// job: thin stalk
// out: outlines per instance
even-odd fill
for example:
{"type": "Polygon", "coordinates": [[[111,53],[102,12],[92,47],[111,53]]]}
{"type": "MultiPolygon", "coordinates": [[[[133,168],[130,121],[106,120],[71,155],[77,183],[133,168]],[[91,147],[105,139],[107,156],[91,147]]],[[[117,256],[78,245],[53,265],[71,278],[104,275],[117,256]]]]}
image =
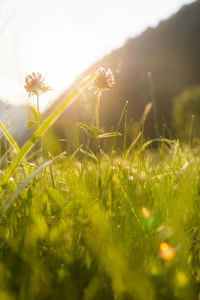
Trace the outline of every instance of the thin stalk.
{"type": "MultiPolygon", "coordinates": [[[[41,121],[41,116],[39,106],[39,94],[37,94],[37,111],[39,123],[40,126],[42,122],[41,121]]],[[[42,146],[43,142],[42,144],[43,137],[41,137],[41,142],[40,149],[42,158],[43,157],[42,152],[43,154],[43,147],[42,146]]]]}
{"type": "Polygon", "coordinates": [[[153,80],[152,74],[153,73],[149,72],[146,74],[148,75],[149,83],[150,92],[153,105],[154,122],[155,131],[158,137],[160,136],[159,130],[158,127],[158,121],[157,106],[155,94],[155,90],[153,80]]]}
{"type": "MultiPolygon", "coordinates": [[[[127,109],[128,102],[127,100],[124,106],[119,120],[116,131],[118,132],[123,118],[124,117],[124,113],[126,117],[127,109]]],[[[116,140],[117,136],[114,137],[112,148],[112,151],[116,149],[115,148],[116,140]]]]}
{"type": "Polygon", "coordinates": [[[39,94],[37,94],[37,110],[39,122],[41,125],[41,118],[39,106],[39,94]]]}
{"type": "Polygon", "coordinates": [[[123,153],[126,149],[127,139],[127,109],[125,112],[124,128],[124,134],[123,149],[123,153]]]}
{"type": "Polygon", "coordinates": [[[99,116],[100,104],[100,100],[102,92],[100,89],[97,93],[96,102],[96,123],[97,135],[96,140],[97,156],[98,172],[98,181],[99,193],[101,193],[101,165],[100,148],[100,142],[99,133],[100,135],[99,128],[99,116]]]}
{"type": "Polygon", "coordinates": [[[191,148],[192,145],[192,136],[194,121],[194,115],[191,116],[191,121],[189,133],[189,144],[191,148]]]}
{"type": "MultiPolygon", "coordinates": [[[[47,144],[45,138],[44,136],[43,143],[42,142],[42,137],[41,140],[41,151],[42,149],[42,144],[44,144],[44,149],[46,153],[47,160],[49,161],[50,159],[47,147],[47,144]]],[[[39,106],[39,94],[37,94],[37,109],[39,124],[40,126],[42,122],[41,121],[41,116],[39,106]]],[[[53,188],[55,188],[55,185],[53,175],[52,169],[50,164],[49,163],[49,167],[50,175],[51,179],[53,188]]]]}

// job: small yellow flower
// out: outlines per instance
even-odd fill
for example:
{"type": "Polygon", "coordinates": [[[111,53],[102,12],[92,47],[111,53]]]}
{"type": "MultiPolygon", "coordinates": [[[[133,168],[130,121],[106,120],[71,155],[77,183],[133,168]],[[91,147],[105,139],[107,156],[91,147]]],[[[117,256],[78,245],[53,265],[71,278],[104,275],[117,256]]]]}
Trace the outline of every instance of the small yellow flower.
{"type": "Polygon", "coordinates": [[[33,95],[38,95],[52,89],[50,87],[45,85],[44,82],[44,76],[42,79],[42,75],[39,73],[37,73],[37,74],[33,72],[31,75],[27,75],[25,79],[25,83],[24,87],[26,90],[29,96],[29,97],[33,95]]]}

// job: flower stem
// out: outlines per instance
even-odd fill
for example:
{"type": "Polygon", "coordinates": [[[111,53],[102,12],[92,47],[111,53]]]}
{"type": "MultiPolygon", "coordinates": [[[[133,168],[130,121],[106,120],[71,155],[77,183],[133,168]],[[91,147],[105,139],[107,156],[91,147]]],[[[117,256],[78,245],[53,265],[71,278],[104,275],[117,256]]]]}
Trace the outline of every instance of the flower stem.
{"type": "Polygon", "coordinates": [[[40,125],[41,123],[41,118],[39,106],[39,94],[37,94],[37,112],[40,125]]]}
{"type": "Polygon", "coordinates": [[[101,164],[100,149],[101,145],[100,147],[99,129],[99,116],[100,100],[102,92],[101,90],[98,90],[96,98],[96,121],[97,135],[96,140],[97,156],[98,172],[98,182],[99,192],[101,195],[101,164]]]}
{"type": "MultiPolygon", "coordinates": [[[[42,140],[41,138],[41,153],[42,151],[42,145],[44,142],[44,149],[46,153],[47,160],[51,160],[50,159],[48,151],[47,144],[45,138],[42,140]]],[[[37,110],[39,123],[41,126],[42,121],[39,107],[39,94],[37,94],[37,110]]],[[[49,165],[50,175],[52,183],[53,188],[55,188],[54,177],[53,179],[53,174],[52,170],[51,165],[49,165]]]]}

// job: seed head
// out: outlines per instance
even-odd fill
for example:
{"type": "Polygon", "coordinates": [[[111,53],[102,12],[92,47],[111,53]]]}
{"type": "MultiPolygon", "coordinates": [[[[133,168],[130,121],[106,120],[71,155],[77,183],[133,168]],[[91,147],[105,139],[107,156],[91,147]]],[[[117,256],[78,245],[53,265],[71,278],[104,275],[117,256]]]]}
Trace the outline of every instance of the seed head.
{"type": "Polygon", "coordinates": [[[114,76],[111,70],[111,69],[108,68],[106,72],[106,69],[103,67],[99,67],[97,71],[97,76],[95,80],[94,80],[92,84],[95,88],[96,87],[101,90],[106,89],[110,89],[114,87],[116,85],[114,76]]]}
{"type": "Polygon", "coordinates": [[[45,78],[39,73],[37,73],[33,72],[30,76],[30,74],[26,76],[25,80],[25,84],[24,87],[26,90],[29,96],[29,97],[33,95],[38,95],[52,89],[50,87],[45,85],[44,80],[45,78]]]}

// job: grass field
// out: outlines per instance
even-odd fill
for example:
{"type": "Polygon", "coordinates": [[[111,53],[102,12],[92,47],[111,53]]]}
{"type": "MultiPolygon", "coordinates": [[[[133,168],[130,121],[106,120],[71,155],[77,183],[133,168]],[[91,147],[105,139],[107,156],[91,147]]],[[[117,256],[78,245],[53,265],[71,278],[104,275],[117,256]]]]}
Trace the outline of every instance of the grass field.
{"type": "MultiPolygon", "coordinates": [[[[200,161],[200,149],[181,145],[176,140],[159,139],[159,146],[154,150],[151,141],[145,142],[141,133],[131,147],[120,153],[113,151],[107,154],[100,150],[98,156],[86,150],[80,154],[81,147],[70,157],[63,154],[52,159],[29,158],[35,142],[40,139],[51,125],[67,106],[81,91],[76,91],[44,121],[39,120],[39,125],[32,138],[20,149],[3,126],[1,127],[9,143],[8,150],[2,158],[1,184],[0,231],[0,300],[65,299],[75,300],[104,299],[123,300],[132,299],[140,300],[153,299],[198,299],[200,292],[200,232],[199,228],[200,208],[200,183],[199,179],[200,161]]],[[[81,85],[81,89],[88,88],[88,79],[81,85]]]]}

